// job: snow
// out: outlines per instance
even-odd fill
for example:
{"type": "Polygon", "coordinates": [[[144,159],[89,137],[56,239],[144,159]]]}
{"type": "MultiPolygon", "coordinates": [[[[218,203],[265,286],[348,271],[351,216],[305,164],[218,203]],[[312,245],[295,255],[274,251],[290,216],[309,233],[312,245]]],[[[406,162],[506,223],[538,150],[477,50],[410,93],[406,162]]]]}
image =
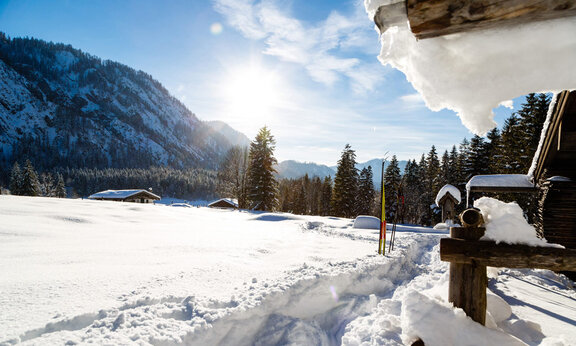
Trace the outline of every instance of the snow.
{"type": "Polygon", "coordinates": [[[539,143],[528,172],[529,177],[533,178],[539,158],[542,153],[545,138],[550,126],[553,113],[555,108],[558,101],[558,94],[554,94],[549,105],[547,114],[541,133],[539,143]]]}
{"type": "Polygon", "coordinates": [[[436,205],[440,205],[440,200],[447,194],[449,194],[456,199],[458,204],[461,202],[461,194],[459,190],[459,189],[452,185],[448,184],[446,184],[441,188],[437,194],[435,201],[436,205]]]}
{"type": "Polygon", "coordinates": [[[439,239],[448,234],[423,227],[397,225],[394,251],[383,256],[376,255],[379,230],[353,229],[351,219],[201,208],[173,208],[164,205],[8,196],[0,198],[0,307],[0,345],[17,343],[50,345],[75,344],[235,344],[399,345],[419,335],[429,346],[467,336],[470,344],[514,345],[513,336],[529,344],[570,345],[576,338],[576,294],[572,281],[551,271],[503,269],[489,281],[489,289],[499,298],[488,298],[492,329],[473,323],[458,310],[446,303],[448,264],[439,259],[439,239]]]}
{"type": "Polygon", "coordinates": [[[107,190],[99,192],[89,196],[88,198],[91,199],[105,198],[124,199],[139,193],[141,192],[145,192],[160,199],[160,197],[146,190],[138,189],[127,189],[125,190],[107,190]]]}
{"type": "MultiPolygon", "coordinates": [[[[572,16],[567,18],[532,22],[527,24],[449,35],[421,40],[417,40],[410,30],[407,20],[391,23],[387,29],[381,36],[381,51],[378,58],[383,65],[388,65],[403,72],[410,83],[421,95],[429,109],[436,111],[447,109],[455,111],[469,130],[481,136],[496,126],[492,109],[509,100],[533,92],[554,92],[576,88],[576,69],[567,69],[576,59],[576,22],[572,16]]],[[[392,2],[388,0],[365,0],[365,5],[371,21],[380,5],[388,5],[392,2]]]]}
{"type": "Polygon", "coordinates": [[[527,222],[523,215],[523,212],[519,205],[515,202],[506,203],[493,198],[486,197],[482,197],[474,202],[474,207],[479,208],[485,221],[486,233],[480,240],[491,240],[497,243],[520,244],[532,246],[539,246],[562,247],[561,245],[555,244],[550,244],[544,239],[538,237],[535,228],[527,222]]]}
{"type": "Polygon", "coordinates": [[[433,228],[435,230],[448,230],[452,227],[461,227],[461,225],[453,222],[453,220],[449,219],[447,219],[444,223],[440,223],[436,224],[433,228]]]}
{"type": "Polygon", "coordinates": [[[478,175],[474,176],[470,179],[466,185],[466,190],[469,191],[474,187],[501,187],[524,188],[534,188],[534,185],[531,180],[529,175],[517,174],[495,174],[493,175],[478,175]]]}
{"type": "Polygon", "coordinates": [[[354,221],[353,228],[358,229],[380,229],[381,222],[379,218],[372,216],[361,215],[356,217],[354,221]]]}

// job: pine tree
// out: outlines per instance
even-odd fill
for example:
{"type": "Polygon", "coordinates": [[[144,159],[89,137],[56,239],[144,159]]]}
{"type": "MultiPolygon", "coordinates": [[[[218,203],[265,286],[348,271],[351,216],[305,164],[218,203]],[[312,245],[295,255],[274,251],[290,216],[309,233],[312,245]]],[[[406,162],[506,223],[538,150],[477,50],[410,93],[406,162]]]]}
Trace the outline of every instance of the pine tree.
{"type": "Polygon", "coordinates": [[[374,201],[375,193],[373,181],[373,175],[371,165],[362,169],[360,173],[359,180],[359,188],[357,202],[358,207],[357,212],[358,215],[371,215],[374,205],[374,201]]]}
{"type": "Polygon", "coordinates": [[[437,193],[441,187],[440,184],[440,163],[438,159],[436,149],[434,145],[433,145],[426,158],[425,183],[425,190],[423,194],[423,205],[428,206],[426,216],[425,224],[430,225],[436,221],[434,217],[435,215],[431,207],[434,203],[434,199],[437,193]]]}
{"type": "Polygon", "coordinates": [[[512,114],[509,118],[506,119],[502,130],[501,141],[502,148],[499,165],[501,173],[507,174],[522,173],[521,171],[522,165],[520,161],[520,156],[525,156],[526,148],[524,145],[524,136],[521,132],[520,120],[516,114],[512,114]]]}
{"type": "Polygon", "coordinates": [[[276,143],[274,138],[269,129],[265,126],[259,132],[250,146],[249,159],[249,164],[247,184],[248,197],[252,204],[252,208],[259,210],[274,210],[278,204],[277,193],[278,184],[274,176],[276,172],[274,166],[277,162],[274,153],[276,143]]]}
{"type": "Polygon", "coordinates": [[[401,182],[401,178],[400,169],[398,165],[398,161],[395,155],[394,155],[385,170],[384,179],[385,202],[386,218],[389,220],[394,220],[396,213],[398,209],[398,191],[400,187],[401,182]]]}
{"type": "Polygon", "coordinates": [[[53,177],[52,177],[51,173],[42,173],[40,176],[40,185],[41,195],[43,196],[50,197],[54,196],[54,190],[55,190],[53,177]]]}
{"type": "Polygon", "coordinates": [[[441,160],[440,167],[440,186],[444,186],[445,184],[449,184],[453,182],[452,169],[450,165],[450,157],[448,151],[446,150],[443,155],[441,160]]]}
{"type": "Polygon", "coordinates": [[[331,214],[331,208],[332,192],[333,186],[332,182],[332,178],[329,176],[324,178],[321,189],[320,206],[320,215],[326,216],[331,214]]]}
{"type": "Polygon", "coordinates": [[[468,149],[468,155],[464,161],[464,165],[462,168],[465,180],[469,180],[472,177],[476,175],[483,175],[489,173],[488,169],[489,165],[489,158],[487,155],[487,147],[485,142],[483,138],[477,135],[475,135],[470,141],[468,149]]]}
{"type": "Polygon", "coordinates": [[[502,148],[501,145],[501,137],[500,132],[497,127],[488,132],[486,136],[488,140],[485,145],[485,154],[488,160],[488,165],[487,170],[488,174],[496,174],[500,173],[500,160],[502,148]]]}
{"type": "Polygon", "coordinates": [[[351,149],[350,145],[347,143],[338,162],[337,171],[334,181],[334,186],[332,195],[331,208],[335,216],[348,217],[354,217],[356,206],[356,198],[358,177],[358,173],[355,167],[356,163],[356,158],[355,151],[351,149]]]}
{"type": "Polygon", "coordinates": [[[34,169],[30,160],[26,160],[24,168],[22,175],[22,187],[21,194],[27,196],[40,196],[41,192],[40,187],[40,183],[38,177],[38,175],[34,169]]]}
{"type": "Polygon", "coordinates": [[[57,184],[55,190],[55,197],[61,198],[65,198],[66,196],[66,189],[63,176],[61,175],[63,174],[58,173],[57,176],[57,184]]]}
{"type": "Polygon", "coordinates": [[[22,171],[20,168],[19,163],[15,162],[12,168],[10,179],[9,187],[10,189],[10,193],[13,195],[22,195],[22,188],[23,178],[22,171]]]}

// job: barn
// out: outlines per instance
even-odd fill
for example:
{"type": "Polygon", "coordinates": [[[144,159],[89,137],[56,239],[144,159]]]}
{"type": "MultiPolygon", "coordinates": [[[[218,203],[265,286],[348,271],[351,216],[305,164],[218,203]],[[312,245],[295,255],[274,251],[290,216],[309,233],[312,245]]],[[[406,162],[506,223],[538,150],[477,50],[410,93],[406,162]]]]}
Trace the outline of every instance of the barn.
{"type": "Polygon", "coordinates": [[[88,197],[89,199],[96,200],[118,201],[121,202],[146,203],[152,203],[157,200],[161,200],[161,197],[147,190],[141,189],[133,189],[131,190],[107,190],[96,193],[88,197]]]}

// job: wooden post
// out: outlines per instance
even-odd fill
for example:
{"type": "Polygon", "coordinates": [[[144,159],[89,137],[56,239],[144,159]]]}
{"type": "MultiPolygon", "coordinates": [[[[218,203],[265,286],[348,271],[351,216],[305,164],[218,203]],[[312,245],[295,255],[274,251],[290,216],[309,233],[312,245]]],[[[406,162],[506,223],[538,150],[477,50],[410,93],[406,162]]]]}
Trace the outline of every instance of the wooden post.
{"type": "MultiPolygon", "coordinates": [[[[450,267],[449,290],[449,301],[453,303],[455,307],[462,308],[468,316],[478,323],[485,324],[487,299],[486,297],[487,279],[486,266],[475,262],[470,264],[466,264],[451,262],[450,267]]],[[[482,237],[486,228],[478,227],[452,227],[450,231],[450,237],[475,241],[482,237]]]]}

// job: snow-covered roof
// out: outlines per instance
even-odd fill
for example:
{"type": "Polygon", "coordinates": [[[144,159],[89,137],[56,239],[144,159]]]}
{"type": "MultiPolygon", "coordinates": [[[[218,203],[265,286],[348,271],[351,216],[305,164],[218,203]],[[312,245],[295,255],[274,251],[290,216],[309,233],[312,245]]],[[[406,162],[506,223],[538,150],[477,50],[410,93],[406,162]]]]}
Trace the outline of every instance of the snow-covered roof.
{"type": "Polygon", "coordinates": [[[536,189],[528,175],[516,174],[501,174],[497,175],[478,175],[471,178],[466,185],[466,191],[497,191],[501,190],[520,191],[528,191],[536,189]]]}
{"type": "Polygon", "coordinates": [[[457,204],[461,202],[461,194],[459,190],[459,189],[452,185],[448,184],[445,184],[440,190],[437,194],[435,201],[436,205],[440,205],[440,201],[446,194],[450,194],[451,196],[457,200],[457,204]]]}
{"type": "Polygon", "coordinates": [[[236,208],[238,208],[238,203],[237,199],[226,198],[222,198],[208,204],[208,207],[214,206],[220,202],[224,202],[236,208]]]}
{"type": "MultiPolygon", "coordinates": [[[[474,133],[482,135],[496,126],[493,109],[503,105],[509,108],[513,107],[512,99],[533,92],[566,90],[576,88],[576,68],[569,68],[576,60],[576,20],[572,17],[541,21],[490,29],[467,32],[420,40],[413,35],[404,8],[404,20],[399,20],[392,14],[393,21],[385,25],[385,30],[381,35],[381,51],[378,58],[383,65],[388,65],[403,72],[425,102],[428,108],[434,111],[449,109],[456,112],[465,126],[474,133]]],[[[387,9],[379,12],[379,7],[394,4],[394,0],[365,0],[365,6],[372,20],[376,14],[383,15],[387,9]]]]}
{"type": "Polygon", "coordinates": [[[539,143],[528,172],[528,176],[532,178],[535,172],[539,158],[542,154],[543,147],[547,132],[550,126],[551,121],[553,113],[557,103],[559,94],[554,94],[554,95],[550,103],[546,118],[542,129],[540,138],[539,143]]]}
{"type": "Polygon", "coordinates": [[[125,199],[132,196],[142,192],[146,193],[155,198],[161,199],[161,197],[147,190],[141,189],[132,189],[128,190],[107,190],[96,193],[88,197],[90,199],[125,199]]]}

